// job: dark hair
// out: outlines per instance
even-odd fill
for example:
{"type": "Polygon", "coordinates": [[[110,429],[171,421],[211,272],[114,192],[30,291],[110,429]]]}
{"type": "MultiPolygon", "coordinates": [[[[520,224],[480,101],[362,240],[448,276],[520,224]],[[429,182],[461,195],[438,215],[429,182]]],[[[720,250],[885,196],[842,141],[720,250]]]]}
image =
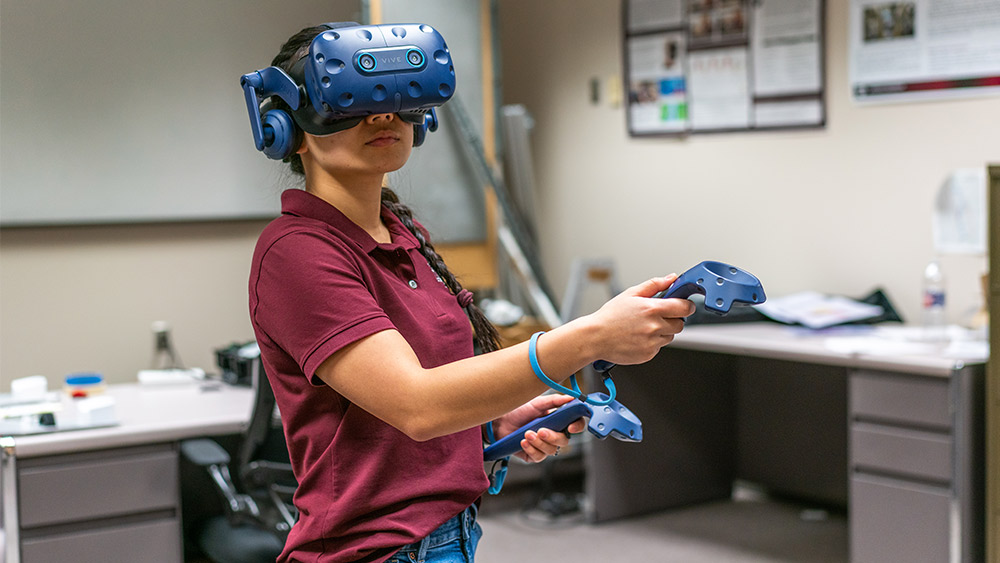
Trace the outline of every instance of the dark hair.
{"type": "MultiPolygon", "coordinates": [[[[396,194],[389,188],[383,187],[381,193],[381,203],[398,218],[420,243],[420,251],[434,271],[457,298],[463,293],[464,289],[453,273],[448,268],[429,240],[429,236],[414,222],[412,210],[400,202],[396,194]]],[[[270,64],[288,72],[294,63],[307,54],[308,47],[316,36],[328,29],[325,25],[304,28],[288,39],[270,64]]],[[[478,352],[484,353],[499,349],[499,336],[497,330],[480,309],[469,299],[462,298],[459,303],[468,302],[463,305],[473,326],[475,347],[478,352]]],[[[304,170],[300,155],[294,154],[286,159],[292,172],[304,176],[304,170]]],[[[282,101],[277,98],[276,107],[281,108],[282,101]]]]}
{"type": "MultiPolygon", "coordinates": [[[[320,25],[303,29],[292,36],[283,44],[278,53],[271,61],[271,66],[276,66],[288,73],[296,61],[307,55],[309,47],[313,39],[328,28],[324,25],[320,25]]],[[[283,160],[290,165],[291,172],[304,176],[304,169],[300,155],[294,152],[283,160]]],[[[291,109],[280,97],[274,96],[272,100],[273,107],[291,113],[291,109]]]]}

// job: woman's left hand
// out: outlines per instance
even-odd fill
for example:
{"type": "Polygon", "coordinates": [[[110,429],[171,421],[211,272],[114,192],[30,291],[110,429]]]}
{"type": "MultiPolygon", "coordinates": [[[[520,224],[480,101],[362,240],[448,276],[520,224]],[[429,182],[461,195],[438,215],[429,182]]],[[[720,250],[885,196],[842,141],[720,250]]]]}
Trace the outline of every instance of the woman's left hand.
{"type": "MultiPolygon", "coordinates": [[[[586,428],[584,419],[580,419],[570,424],[565,433],[560,431],[543,428],[537,432],[528,430],[521,442],[522,451],[514,455],[524,460],[532,462],[539,462],[551,455],[559,455],[560,449],[567,446],[569,442],[569,433],[581,433],[586,428]]],[[[548,414],[553,410],[572,400],[570,396],[558,394],[546,394],[537,397],[499,418],[495,423],[494,428],[497,440],[535,419],[548,414]]]]}

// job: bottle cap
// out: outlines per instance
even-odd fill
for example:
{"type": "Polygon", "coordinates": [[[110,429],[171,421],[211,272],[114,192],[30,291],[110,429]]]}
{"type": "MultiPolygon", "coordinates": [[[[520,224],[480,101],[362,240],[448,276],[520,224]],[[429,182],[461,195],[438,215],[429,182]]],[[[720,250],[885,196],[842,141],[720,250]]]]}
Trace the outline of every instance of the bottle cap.
{"type": "Polygon", "coordinates": [[[103,375],[96,373],[78,373],[65,376],[65,381],[66,385],[79,386],[97,385],[103,382],[103,375]]]}

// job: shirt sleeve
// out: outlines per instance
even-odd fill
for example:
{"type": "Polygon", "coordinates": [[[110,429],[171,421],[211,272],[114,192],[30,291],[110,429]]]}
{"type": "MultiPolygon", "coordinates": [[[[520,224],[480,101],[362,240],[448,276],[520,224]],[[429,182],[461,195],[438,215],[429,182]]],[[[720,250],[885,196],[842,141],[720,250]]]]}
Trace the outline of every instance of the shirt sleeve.
{"type": "Polygon", "coordinates": [[[256,286],[257,304],[253,312],[255,323],[295,361],[314,385],[323,385],[314,372],[325,359],[348,344],[380,331],[395,328],[368,288],[355,254],[341,241],[310,232],[292,232],[274,241],[261,258],[256,286]]]}

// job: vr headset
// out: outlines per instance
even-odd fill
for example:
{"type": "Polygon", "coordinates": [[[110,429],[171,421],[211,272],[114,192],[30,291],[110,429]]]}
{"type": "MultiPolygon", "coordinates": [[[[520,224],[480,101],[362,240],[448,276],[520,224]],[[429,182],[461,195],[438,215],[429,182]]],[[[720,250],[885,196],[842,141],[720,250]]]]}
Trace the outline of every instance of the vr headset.
{"type": "Polygon", "coordinates": [[[354,22],[324,23],[328,29],[315,37],[309,47],[308,54],[294,63],[289,73],[272,66],[242,76],[241,83],[245,96],[256,148],[272,159],[281,160],[293,155],[301,144],[303,131],[320,137],[353,127],[371,114],[394,113],[414,125],[414,147],[422,144],[428,131],[436,131],[438,123],[434,108],[449,100],[455,91],[455,72],[448,48],[442,36],[430,26],[421,24],[360,25],[354,22]],[[290,111],[278,107],[277,99],[282,100],[290,111]]]}

